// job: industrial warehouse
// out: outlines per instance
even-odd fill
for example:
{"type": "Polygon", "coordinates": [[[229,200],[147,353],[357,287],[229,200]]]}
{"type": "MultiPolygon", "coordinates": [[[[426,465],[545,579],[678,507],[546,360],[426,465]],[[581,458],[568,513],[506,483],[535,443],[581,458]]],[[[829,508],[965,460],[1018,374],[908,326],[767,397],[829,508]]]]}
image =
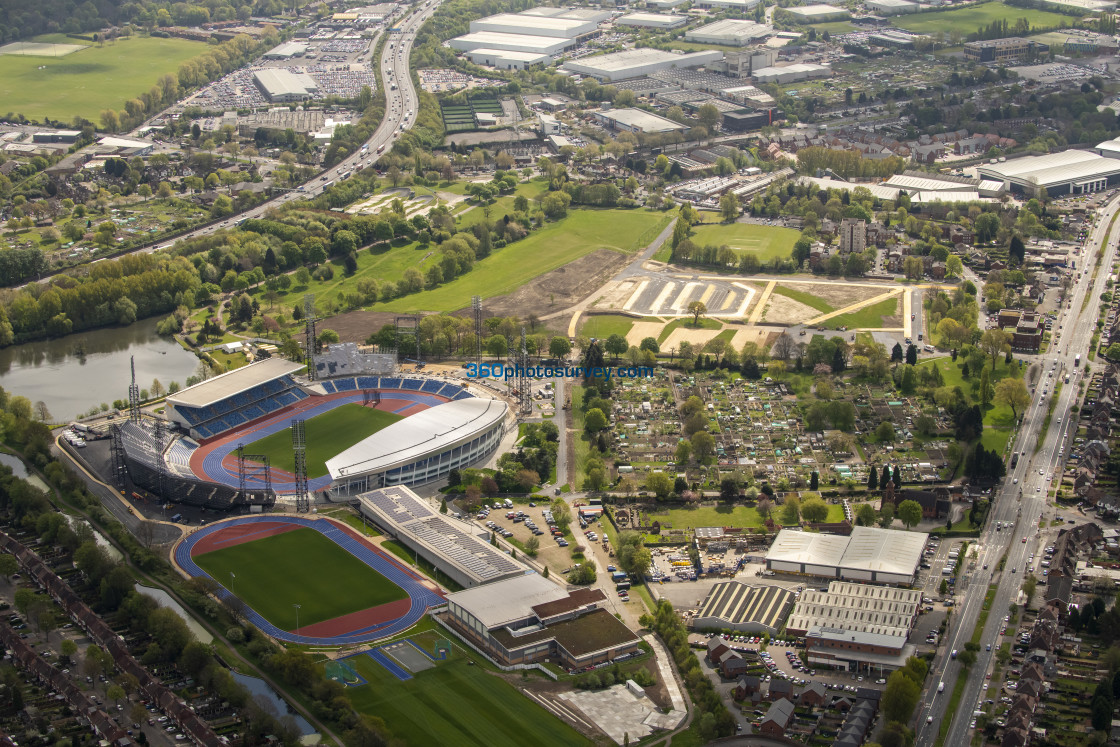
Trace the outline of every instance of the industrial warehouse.
{"type": "Polygon", "coordinates": [[[753,586],[735,581],[717,583],[708,593],[692,622],[693,628],[698,630],[711,629],[728,629],[746,633],[767,633],[774,635],[778,633],[787,614],[796,597],[792,591],[775,586],[753,586]]]}
{"type": "Polygon", "coordinates": [[[605,82],[635,78],[674,68],[698,67],[721,60],[724,56],[720,51],[712,50],[682,54],[647,48],[637,48],[602,55],[587,57],[577,60],[570,60],[561,65],[562,70],[590,76],[605,82]]]}
{"type": "Polygon", "coordinates": [[[1074,194],[1081,194],[1102,191],[1120,180],[1120,144],[1115,141],[1105,141],[1097,145],[1095,151],[1083,150],[1073,150],[1037,156],[1028,156],[978,166],[977,171],[981,178],[1000,182],[1004,190],[1038,196],[1044,188],[1050,197],[1074,194]]]}
{"type": "Polygon", "coordinates": [[[909,584],[914,581],[929,534],[856,526],[849,536],[805,532],[789,529],[781,529],[766,555],[766,566],[770,571],[793,573],[846,580],[869,581],[887,584],[909,584]]]}
{"type": "Polygon", "coordinates": [[[598,23],[610,14],[568,12],[558,9],[559,13],[549,15],[528,11],[516,14],[504,13],[470,21],[469,33],[449,40],[448,44],[453,49],[464,52],[486,51],[493,57],[493,52],[516,52],[538,56],[531,63],[511,57],[500,58],[495,67],[513,68],[548,61],[540,58],[554,56],[575,47],[598,34],[598,23]]]}
{"type": "Polygon", "coordinates": [[[829,627],[868,633],[908,636],[918,616],[922,595],[920,590],[837,581],[831,581],[827,591],[807,589],[800,596],[786,625],[787,632],[802,636],[815,627],[829,627]]]}

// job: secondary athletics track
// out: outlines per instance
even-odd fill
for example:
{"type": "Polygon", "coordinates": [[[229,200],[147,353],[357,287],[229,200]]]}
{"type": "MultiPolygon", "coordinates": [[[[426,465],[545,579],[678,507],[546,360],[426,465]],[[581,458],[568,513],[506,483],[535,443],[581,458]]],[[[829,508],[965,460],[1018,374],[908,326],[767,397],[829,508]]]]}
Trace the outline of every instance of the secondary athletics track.
{"type": "MultiPolygon", "coordinates": [[[[239,443],[250,444],[257,440],[289,428],[292,420],[299,418],[308,420],[345,404],[364,404],[364,393],[360,390],[310,397],[273,414],[250,423],[226,435],[207,442],[192,452],[190,459],[190,470],[201,480],[218,483],[237,489],[239,485],[236,450],[239,443]]],[[[412,390],[380,390],[381,401],[375,408],[407,417],[434,406],[450,401],[449,397],[412,390]]],[[[272,468],[271,473],[273,491],[280,493],[291,493],[295,491],[294,476],[286,471],[272,468]]],[[[313,492],[327,487],[331,481],[329,474],[308,479],[308,489],[313,492]]],[[[261,480],[250,479],[247,484],[248,489],[264,489],[261,480]]]]}
{"type": "MultiPolygon", "coordinates": [[[[406,592],[409,598],[300,628],[300,635],[276,627],[254,610],[247,607],[245,617],[256,627],[277,640],[307,645],[340,646],[371,642],[399,634],[417,623],[430,607],[443,605],[444,597],[419,576],[390,556],[370,545],[355,530],[326,518],[313,518],[278,515],[263,515],[237,518],[212,524],[196,531],[180,541],[173,553],[175,564],[190,577],[208,576],[193,560],[194,555],[304,527],[313,529],[334,542],[406,592]]],[[[232,595],[220,580],[214,579],[221,587],[217,594],[222,600],[232,595]]],[[[324,568],[322,573],[330,573],[330,569],[324,568]]]]}

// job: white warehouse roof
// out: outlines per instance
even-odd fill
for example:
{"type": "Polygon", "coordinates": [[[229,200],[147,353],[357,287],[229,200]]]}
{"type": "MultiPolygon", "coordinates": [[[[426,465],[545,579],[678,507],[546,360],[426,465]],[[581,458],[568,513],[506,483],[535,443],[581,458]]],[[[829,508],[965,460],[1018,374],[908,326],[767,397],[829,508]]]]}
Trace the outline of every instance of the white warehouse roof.
{"type": "Polygon", "coordinates": [[[842,576],[844,571],[852,571],[885,574],[893,576],[912,576],[918,565],[929,534],[856,526],[849,536],[804,532],[788,529],[781,530],[766,555],[767,563],[788,563],[839,569],[842,576]]]}
{"type": "Polygon", "coordinates": [[[832,16],[848,18],[851,14],[845,8],[841,7],[824,4],[814,4],[810,5],[783,8],[783,10],[801,18],[811,19],[815,19],[832,16]]]}
{"type": "Polygon", "coordinates": [[[685,36],[686,40],[704,43],[723,44],[743,44],[751,40],[763,38],[774,33],[771,27],[748,20],[724,19],[688,31],[685,36]]]}
{"type": "Polygon", "coordinates": [[[389,425],[325,462],[333,481],[347,476],[382,471],[396,466],[410,464],[426,455],[436,453],[460,440],[481,432],[500,421],[506,415],[507,405],[499,400],[469,398],[440,404],[389,425]]]}
{"type": "Polygon", "coordinates": [[[981,176],[1027,186],[1034,185],[1045,187],[1083,180],[1105,178],[1120,174],[1120,159],[1105,157],[1091,151],[1079,150],[1069,150],[1062,152],[1039,156],[1029,156],[995,164],[983,164],[976,169],[981,176]]]}
{"type": "Polygon", "coordinates": [[[722,59],[723,53],[716,50],[680,54],[649,48],[636,48],[623,51],[568,61],[562,67],[566,70],[610,81],[620,80],[647,75],[667,69],[697,67],[722,59]]]}
{"type": "Polygon", "coordinates": [[[454,38],[449,41],[450,48],[462,51],[471,51],[482,48],[510,51],[533,52],[550,55],[556,54],[573,45],[573,41],[566,38],[486,31],[478,31],[454,38]]]}
{"type": "Polygon", "coordinates": [[[674,28],[688,23],[688,16],[639,12],[635,12],[617,19],[614,25],[662,28],[674,28]]]}
{"type": "Polygon", "coordinates": [[[594,21],[552,16],[511,14],[498,14],[470,22],[470,32],[486,31],[554,37],[569,39],[592,32],[598,27],[594,21]]]}

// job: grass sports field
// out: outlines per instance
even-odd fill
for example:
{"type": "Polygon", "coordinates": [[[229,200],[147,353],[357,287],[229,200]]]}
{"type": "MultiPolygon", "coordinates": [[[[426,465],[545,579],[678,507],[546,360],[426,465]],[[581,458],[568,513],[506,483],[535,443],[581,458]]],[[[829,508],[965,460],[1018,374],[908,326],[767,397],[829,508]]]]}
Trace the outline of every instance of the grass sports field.
{"type": "Polygon", "coordinates": [[[731,224],[705,224],[695,226],[692,241],[699,246],[710,245],[721,246],[725,244],[738,251],[754,253],[762,262],[775,258],[788,259],[800,234],[797,230],[746,223],[733,223],[731,224]]]}
{"type": "MultiPolygon", "coordinates": [[[[308,477],[318,477],[327,473],[325,462],[366,437],[399,420],[402,416],[374,409],[358,404],[346,404],[310,419],[305,424],[307,443],[308,477]]],[[[294,458],[291,439],[291,430],[289,428],[246,445],[245,453],[262,454],[270,456],[271,466],[291,472],[294,470],[294,458]]]]}
{"type": "Polygon", "coordinates": [[[549,225],[477,262],[473,271],[442,286],[373,306],[374,311],[410,312],[415,311],[451,311],[469,306],[473,295],[488,298],[509,293],[542,274],[558,268],[592,252],[603,248],[625,253],[633,252],[653,240],[669,221],[671,216],[636,210],[577,210],[569,213],[568,217],[549,225]]]}
{"type": "Polygon", "coordinates": [[[618,334],[624,337],[630,332],[634,322],[633,318],[615,315],[596,315],[586,317],[580,328],[581,335],[591,338],[605,339],[614,334],[618,334]]]}
{"type": "Polygon", "coordinates": [[[844,327],[852,329],[865,328],[881,328],[885,326],[883,317],[899,316],[899,305],[902,300],[896,296],[852,312],[834,317],[824,322],[824,326],[833,329],[844,327]]]}
{"type": "Polygon", "coordinates": [[[206,43],[175,38],[131,37],[100,47],[93,43],[83,42],[59,34],[37,37],[35,41],[65,44],[90,44],[87,48],[59,57],[0,55],[0,108],[3,112],[20,113],[31,119],[41,120],[47,117],[69,122],[77,115],[99,124],[100,112],[106,109],[123,110],[126,102],[156,85],[161,75],[175,72],[181,63],[206,51],[206,43]]]}
{"type": "MultiPolygon", "coordinates": [[[[485,670],[480,662],[470,666],[467,652],[455,644],[448,660],[437,662],[434,668],[415,673],[410,680],[401,682],[367,655],[345,659],[369,684],[348,690],[356,710],[384,719],[400,743],[412,745],[478,745],[482,747],[499,747],[587,745],[588,741],[570,727],[520,693],[503,679],[485,670]]],[[[419,645],[432,650],[425,640],[417,640],[419,645]]]]}
{"type": "Polygon", "coordinates": [[[1001,2],[989,2],[960,9],[917,14],[896,18],[893,22],[900,28],[917,33],[932,34],[940,31],[947,34],[955,29],[966,35],[997,20],[1007,20],[1012,27],[1018,19],[1025,18],[1032,29],[1049,27],[1072,26],[1074,17],[1041,10],[1009,6],[1001,2]]]}
{"type": "Polygon", "coordinates": [[[282,630],[294,630],[296,626],[294,604],[300,604],[299,623],[301,627],[405,598],[404,591],[317,531],[309,528],[299,529],[195,556],[194,561],[214,579],[231,590],[250,607],[282,630]]]}

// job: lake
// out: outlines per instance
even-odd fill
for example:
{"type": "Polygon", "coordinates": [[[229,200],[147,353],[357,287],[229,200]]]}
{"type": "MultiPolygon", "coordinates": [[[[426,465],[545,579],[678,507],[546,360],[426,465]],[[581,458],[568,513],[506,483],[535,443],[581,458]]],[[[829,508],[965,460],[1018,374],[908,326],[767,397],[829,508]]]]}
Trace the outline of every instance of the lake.
{"type": "Polygon", "coordinates": [[[198,364],[197,358],[170,338],[160,337],[155,330],[159,318],[155,317],[124,327],[106,328],[60,338],[23,344],[0,349],[0,385],[10,393],[25,396],[33,403],[43,400],[55,422],[68,421],[103,401],[110,404],[116,399],[127,399],[130,376],[129,358],[135,356],[137,384],[146,390],[156,378],[166,387],[172,380],[184,385],[187,377],[193,374],[198,364]]]}

